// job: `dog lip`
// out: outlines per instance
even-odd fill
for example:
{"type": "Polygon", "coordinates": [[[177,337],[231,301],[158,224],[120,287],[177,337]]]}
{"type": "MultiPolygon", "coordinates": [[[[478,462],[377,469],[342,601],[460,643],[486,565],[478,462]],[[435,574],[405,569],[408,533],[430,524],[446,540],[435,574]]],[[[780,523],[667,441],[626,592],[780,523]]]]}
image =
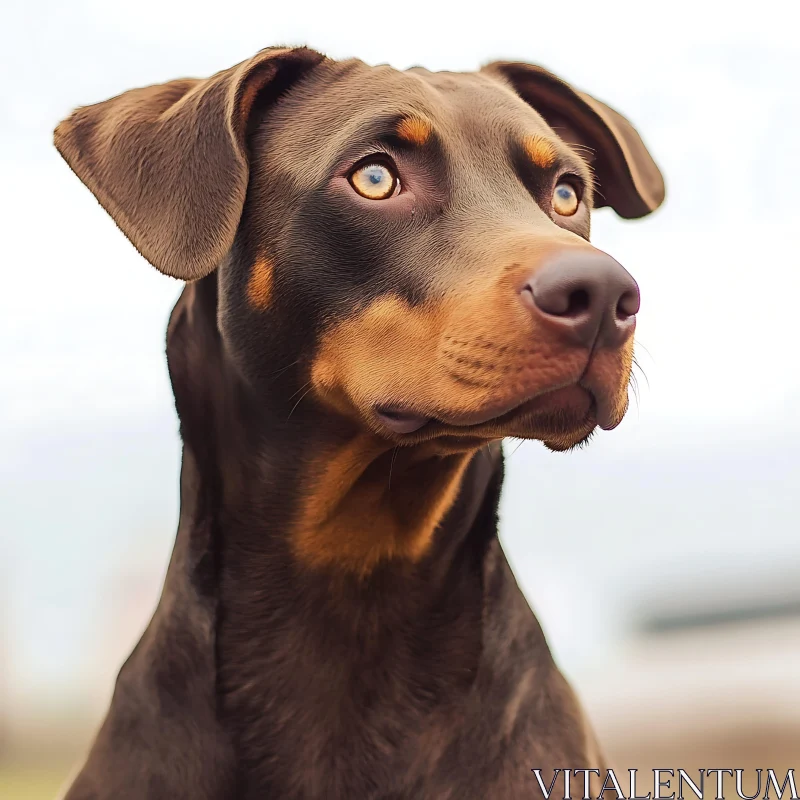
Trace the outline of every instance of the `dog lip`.
{"type": "Polygon", "coordinates": [[[573,380],[567,380],[562,383],[494,406],[485,408],[481,411],[467,415],[460,415],[456,417],[437,416],[436,420],[446,425],[454,427],[470,427],[490,423],[524,410],[524,408],[547,396],[574,385],[579,385],[573,380]]]}
{"type": "Polygon", "coordinates": [[[496,422],[533,410],[538,402],[550,395],[572,386],[582,388],[590,397],[592,414],[597,409],[598,401],[593,391],[579,382],[569,381],[562,385],[521,398],[514,402],[507,402],[475,414],[454,416],[442,415],[433,416],[421,414],[393,406],[375,406],[373,411],[379,422],[386,428],[396,434],[413,434],[430,424],[441,425],[449,429],[469,429],[496,422]]]}
{"type": "Polygon", "coordinates": [[[597,423],[602,430],[607,431],[613,430],[621,423],[622,419],[617,418],[606,398],[598,395],[588,387],[584,387],[589,391],[593,398],[597,423]]]}
{"type": "Polygon", "coordinates": [[[622,418],[615,413],[614,405],[606,392],[600,391],[588,377],[585,373],[579,381],[578,385],[590,394],[593,403],[595,418],[598,426],[605,431],[610,431],[617,427],[621,424],[622,418]]]}
{"type": "Polygon", "coordinates": [[[393,406],[377,406],[372,409],[380,424],[395,434],[411,434],[417,432],[430,423],[435,423],[452,428],[471,428],[494,421],[515,411],[536,397],[527,397],[512,403],[506,403],[473,414],[452,416],[448,415],[429,416],[417,413],[393,406]]]}
{"type": "Polygon", "coordinates": [[[375,413],[379,421],[390,430],[397,434],[408,434],[416,432],[426,425],[432,418],[391,408],[382,408],[380,407],[375,409],[375,413]]]}

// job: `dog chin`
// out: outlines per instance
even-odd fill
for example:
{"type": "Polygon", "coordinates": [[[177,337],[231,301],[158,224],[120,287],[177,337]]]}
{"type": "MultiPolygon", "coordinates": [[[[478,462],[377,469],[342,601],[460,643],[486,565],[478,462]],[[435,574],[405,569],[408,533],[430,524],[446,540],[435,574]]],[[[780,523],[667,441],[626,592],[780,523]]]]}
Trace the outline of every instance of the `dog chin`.
{"type": "Polygon", "coordinates": [[[568,423],[563,417],[548,424],[539,419],[537,425],[481,426],[476,429],[465,429],[461,431],[455,431],[451,428],[439,429],[427,428],[422,430],[411,443],[420,445],[424,443],[439,455],[446,455],[462,452],[468,452],[505,438],[526,441],[541,441],[545,447],[554,452],[563,452],[585,446],[593,436],[597,428],[596,422],[590,418],[581,420],[573,419],[568,423]]]}
{"type": "Polygon", "coordinates": [[[589,441],[593,438],[597,427],[593,427],[588,433],[579,434],[574,437],[565,436],[552,439],[543,439],[542,441],[545,447],[553,452],[565,452],[581,448],[588,445],[589,441]]]}
{"type": "Polygon", "coordinates": [[[593,403],[585,413],[575,413],[575,409],[566,409],[560,412],[555,412],[533,419],[526,425],[516,425],[504,435],[511,438],[540,441],[550,450],[556,452],[568,451],[586,444],[590,440],[597,428],[597,422],[593,403]]]}

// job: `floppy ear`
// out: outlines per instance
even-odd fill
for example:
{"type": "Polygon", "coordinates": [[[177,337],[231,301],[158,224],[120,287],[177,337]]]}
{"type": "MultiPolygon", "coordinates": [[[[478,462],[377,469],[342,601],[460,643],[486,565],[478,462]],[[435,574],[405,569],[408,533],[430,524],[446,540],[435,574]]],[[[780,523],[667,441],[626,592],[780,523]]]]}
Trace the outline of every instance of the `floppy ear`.
{"type": "Polygon", "coordinates": [[[246,141],[248,120],[256,102],[274,100],[325,57],[307,48],[268,48],[249,60],[204,80],[186,79],[129,91],[107,101],[78,109],[55,129],[54,141],[57,149],[143,256],[162,272],[183,280],[200,279],[214,270],[230,248],[240,220],[248,183],[249,169],[246,141]]]}
{"type": "Polygon", "coordinates": [[[590,152],[581,154],[593,167],[597,181],[595,207],[610,206],[623,218],[636,218],[644,216],[655,210],[664,201],[665,189],[662,175],[634,127],[619,113],[587,94],[576,90],[556,76],[540,67],[520,62],[493,62],[482,70],[508,83],[518,95],[536,110],[565,142],[590,148],[590,152]]]}

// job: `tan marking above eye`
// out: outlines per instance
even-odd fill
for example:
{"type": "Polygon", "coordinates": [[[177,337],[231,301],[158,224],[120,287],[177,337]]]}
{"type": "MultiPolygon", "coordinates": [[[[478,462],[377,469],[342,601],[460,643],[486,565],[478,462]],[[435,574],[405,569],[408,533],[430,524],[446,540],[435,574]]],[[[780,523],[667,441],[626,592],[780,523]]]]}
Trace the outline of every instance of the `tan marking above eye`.
{"type": "Polygon", "coordinates": [[[523,146],[527,155],[536,166],[544,169],[548,168],[554,164],[557,156],[557,152],[555,146],[552,142],[540,135],[533,135],[525,138],[523,142],[523,146]]]}
{"type": "Polygon", "coordinates": [[[559,216],[572,216],[577,212],[580,202],[575,188],[569,183],[563,181],[558,183],[554,190],[552,200],[553,208],[559,216]]]}
{"type": "Polygon", "coordinates": [[[252,267],[247,287],[247,293],[248,299],[252,306],[258,309],[263,310],[269,307],[272,295],[273,279],[273,265],[271,261],[261,255],[255,262],[252,267]]]}
{"type": "Polygon", "coordinates": [[[421,146],[427,142],[432,133],[432,126],[428,121],[418,117],[407,117],[400,121],[396,130],[399,137],[404,140],[416,145],[421,146]]]}
{"type": "Polygon", "coordinates": [[[381,162],[366,163],[350,175],[350,182],[356,192],[367,199],[382,200],[392,197],[399,191],[400,183],[397,174],[387,165],[381,162]]]}

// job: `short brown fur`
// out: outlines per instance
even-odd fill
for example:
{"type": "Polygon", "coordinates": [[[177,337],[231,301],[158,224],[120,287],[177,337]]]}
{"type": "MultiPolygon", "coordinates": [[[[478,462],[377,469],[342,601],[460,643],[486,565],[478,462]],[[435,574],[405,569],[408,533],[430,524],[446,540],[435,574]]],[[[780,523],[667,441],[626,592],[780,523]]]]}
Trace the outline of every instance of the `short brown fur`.
{"type": "Polygon", "coordinates": [[[503,477],[502,438],[538,439],[555,451],[584,443],[596,427],[613,428],[626,412],[638,288],[621,266],[589,244],[591,208],[607,204],[624,217],[644,216],[665,196],[661,175],[634,127],[614,110],[537,66],[512,62],[490,64],[477,74],[397,70],[329,59],[308,48],[270,48],[216,75],[139,89],[78,110],[55,130],[56,147],[143,255],[161,271],[187,282],[167,327],[167,357],[183,443],[180,522],[161,600],[142,639],[121,669],[108,715],[65,800],[390,800],[538,797],[531,768],[603,769],[605,761],[577,699],[552,659],[545,637],[518,586],[497,538],[497,515],[503,477]],[[374,203],[356,192],[350,178],[372,156],[395,175],[398,192],[374,203]],[[552,188],[561,173],[582,187],[579,210],[567,219],[552,213],[552,188]],[[565,277],[595,297],[580,316],[545,298],[565,277]]]}

